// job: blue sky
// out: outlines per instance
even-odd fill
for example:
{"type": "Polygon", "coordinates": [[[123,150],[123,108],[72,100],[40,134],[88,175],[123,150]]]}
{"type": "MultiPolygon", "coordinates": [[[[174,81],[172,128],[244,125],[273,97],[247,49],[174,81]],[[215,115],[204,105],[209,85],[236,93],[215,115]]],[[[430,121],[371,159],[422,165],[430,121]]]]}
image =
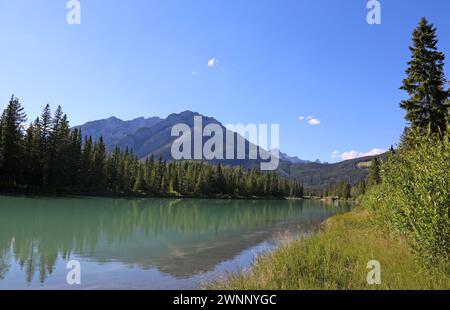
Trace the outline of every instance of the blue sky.
{"type": "Polygon", "coordinates": [[[450,58],[450,0],[380,0],[382,7],[382,25],[367,25],[366,0],[139,0],[130,1],[81,0],[81,25],[66,24],[67,0],[0,0],[0,101],[3,108],[13,92],[22,100],[30,119],[35,118],[45,104],[62,105],[73,125],[111,116],[127,119],[143,116],[166,116],[171,113],[192,110],[214,117],[224,123],[280,123],[281,151],[307,159],[333,162],[342,159],[343,153],[350,157],[367,152],[375,148],[386,149],[397,142],[405,124],[399,103],[406,95],[399,90],[408,58],[412,31],[423,15],[437,26],[440,40],[439,48],[450,58]],[[321,121],[319,125],[309,125],[308,116],[321,121]],[[207,67],[210,59],[216,59],[213,66],[207,67]]]}

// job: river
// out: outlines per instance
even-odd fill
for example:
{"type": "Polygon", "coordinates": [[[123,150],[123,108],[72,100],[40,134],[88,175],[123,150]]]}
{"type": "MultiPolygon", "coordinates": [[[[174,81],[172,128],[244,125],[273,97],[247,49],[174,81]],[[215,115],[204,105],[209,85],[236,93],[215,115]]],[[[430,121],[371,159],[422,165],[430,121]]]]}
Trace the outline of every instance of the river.
{"type": "Polygon", "coordinates": [[[197,289],[204,283],[224,276],[228,273],[249,268],[257,255],[274,249],[286,235],[296,236],[309,233],[327,218],[337,213],[348,211],[349,206],[331,206],[315,200],[253,200],[171,199],[57,198],[0,196],[0,289],[197,289]],[[73,265],[67,268],[68,261],[79,261],[81,284],[69,285],[66,278],[73,265]]]}

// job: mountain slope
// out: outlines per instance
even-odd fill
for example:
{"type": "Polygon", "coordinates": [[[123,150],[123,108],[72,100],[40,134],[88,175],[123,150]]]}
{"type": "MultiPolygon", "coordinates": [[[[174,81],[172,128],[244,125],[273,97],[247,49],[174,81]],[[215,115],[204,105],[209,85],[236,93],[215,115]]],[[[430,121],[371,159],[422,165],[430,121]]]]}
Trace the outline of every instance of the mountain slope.
{"type": "Polygon", "coordinates": [[[88,122],[80,126],[73,127],[83,130],[82,131],[83,136],[92,136],[93,140],[98,140],[102,135],[108,150],[112,150],[122,139],[129,135],[133,135],[140,129],[154,126],[162,120],[158,117],[145,118],[141,117],[128,121],[124,121],[115,117],[109,117],[111,118],[88,122]]]}
{"type": "MultiPolygon", "coordinates": [[[[173,142],[179,137],[172,137],[171,132],[174,125],[179,124],[185,124],[191,129],[191,141],[194,141],[194,116],[202,116],[202,124],[203,128],[209,124],[218,124],[222,129],[224,140],[229,132],[220,122],[213,118],[204,116],[196,112],[188,111],[183,112],[169,115],[166,119],[153,118],[147,119],[141,118],[140,120],[145,124],[140,127],[135,123],[138,119],[131,121],[125,122],[113,117],[106,120],[95,121],[76,127],[81,129],[84,136],[91,135],[95,140],[103,135],[108,150],[112,150],[117,145],[122,149],[128,148],[132,149],[139,159],[144,159],[152,155],[157,158],[161,157],[166,160],[173,160],[171,149],[173,142]]],[[[253,145],[245,138],[245,159],[223,160],[211,160],[210,162],[214,164],[220,162],[226,165],[236,166],[240,165],[249,168],[258,167],[262,160],[258,159],[249,159],[249,146],[253,145]]],[[[234,158],[237,158],[237,140],[238,134],[232,133],[234,140],[234,158]]],[[[209,137],[202,137],[202,145],[211,138],[209,137]]],[[[223,158],[225,158],[227,152],[225,144],[223,147],[223,158]]],[[[194,154],[192,145],[190,154],[194,154]]],[[[268,151],[262,150],[266,155],[268,151]]]]}
{"type": "Polygon", "coordinates": [[[304,160],[303,160],[296,156],[291,156],[287,154],[282,152],[278,149],[273,149],[273,151],[277,151],[279,152],[279,156],[280,160],[286,161],[290,163],[309,163],[312,161],[304,160]]]}
{"type": "MultiPolygon", "coordinates": [[[[177,124],[186,124],[191,130],[191,138],[193,142],[194,116],[202,116],[203,127],[209,124],[217,124],[222,128],[225,139],[227,130],[220,122],[211,117],[206,117],[198,113],[190,111],[169,115],[165,120],[157,117],[147,118],[139,118],[129,121],[123,121],[114,117],[103,120],[93,121],[77,127],[81,129],[84,136],[92,135],[94,141],[103,135],[108,150],[112,150],[117,145],[122,149],[129,148],[133,149],[138,158],[143,159],[153,155],[157,158],[161,157],[166,160],[172,160],[171,148],[174,140],[179,137],[171,137],[172,127],[177,124]]],[[[367,176],[367,167],[364,163],[368,162],[375,157],[365,157],[331,164],[318,161],[313,162],[302,160],[297,157],[292,157],[280,152],[280,163],[276,173],[288,178],[293,178],[303,183],[306,188],[321,187],[345,180],[352,184],[367,176]]],[[[242,166],[248,168],[259,168],[261,160],[250,160],[248,150],[251,143],[245,139],[245,159],[225,160],[211,160],[212,164],[220,163],[231,166],[242,166]]],[[[233,133],[234,141],[234,158],[236,158],[238,134],[233,133]]],[[[210,138],[204,136],[202,145],[210,138]]],[[[224,145],[223,157],[225,158],[226,150],[224,145]]],[[[193,145],[190,151],[193,155],[193,145]]]]}
{"type": "Polygon", "coordinates": [[[303,183],[305,187],[323,187],[343,181],[347,181],[353,185],[360,180],[366,177],[368,173],[368,167],[367,162],[370,162],[374,157],[385,158],[386,154],[375,156],[371,156],[348,160],[332,164],[326,163],[319,163],[315,162],[309,163],[294,163],[282,162],[279,169],[286,175],[303,183]]]}

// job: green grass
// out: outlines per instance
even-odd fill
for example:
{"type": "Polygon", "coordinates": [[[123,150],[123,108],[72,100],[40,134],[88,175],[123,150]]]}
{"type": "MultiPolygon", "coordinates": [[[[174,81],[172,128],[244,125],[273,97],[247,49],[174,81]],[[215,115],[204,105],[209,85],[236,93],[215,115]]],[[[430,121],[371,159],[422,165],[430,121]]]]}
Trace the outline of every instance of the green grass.
{"type": "Polygon", "coordinates": [[[244,290],[277,289],[285,290],[312,289],[443,289],[450,290],[450,281],[449,266],[435,266],[431,269],[423,265],[412,252],[407,241],[395,234],[389,232],[388,228],[375,219],[374,213],[359,208],[349,213],[336,216],[328,220],[321,231],[317,234],[302,240],[291,240],[273,252],[259,257],[252,268],[246,272],[231,274],[225,279],[221,279],[205,286],[210,289],[240,289],[244,290]],[[378,260],[381,264],[381,285],[368,285],[366,279],[369,271],[366,267],[369,260],[378,260]]]}

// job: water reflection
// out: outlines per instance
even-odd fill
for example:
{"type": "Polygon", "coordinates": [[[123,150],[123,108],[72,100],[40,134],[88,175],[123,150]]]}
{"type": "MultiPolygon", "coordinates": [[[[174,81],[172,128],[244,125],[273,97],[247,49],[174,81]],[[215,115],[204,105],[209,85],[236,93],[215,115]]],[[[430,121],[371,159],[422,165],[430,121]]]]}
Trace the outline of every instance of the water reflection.
{"type": "Polygon", "coordinates": [[[99,263],[99,267],[110,262],[119,262],[128,267],[135,267],[143,269],[155,268],[176,278],[185,278],[210,271],[219,263],[231,259],[244,250],[272,237],[276,233],[288,229],[307,231],[337,211],[336,207],[328,207],[315,201],[252,201],[202,200],[134,199],[75,198],[77,199],[0,197],[0,279],[6,279],[13,263],[20,265],[28,283],[37,275],[42,284],[53,271],[58,259],[69,260],[71,256],[76,255],[78,259],[99,263]]]}

